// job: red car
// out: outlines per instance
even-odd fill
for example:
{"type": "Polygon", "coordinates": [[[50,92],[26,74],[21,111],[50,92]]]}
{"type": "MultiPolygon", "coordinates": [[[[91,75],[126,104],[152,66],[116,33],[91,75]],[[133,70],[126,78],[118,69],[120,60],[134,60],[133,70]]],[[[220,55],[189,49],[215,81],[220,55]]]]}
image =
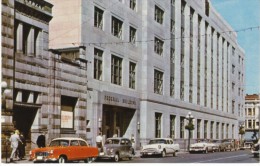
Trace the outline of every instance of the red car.
{"type": "Polygon", "coordinates": [[[95,160],[98,156],[98,148],[96,147],[90,147],[85,139],[69,137],[65,137],[63,138],[59,138],[53,139],[48,147],[42,148],[37,148],[30,151],[30,156],[29,160],[31,161],[38,162],[55,162],[64,163],[70,161],[84,160],[86,162],[91,162],[95,160]]]}

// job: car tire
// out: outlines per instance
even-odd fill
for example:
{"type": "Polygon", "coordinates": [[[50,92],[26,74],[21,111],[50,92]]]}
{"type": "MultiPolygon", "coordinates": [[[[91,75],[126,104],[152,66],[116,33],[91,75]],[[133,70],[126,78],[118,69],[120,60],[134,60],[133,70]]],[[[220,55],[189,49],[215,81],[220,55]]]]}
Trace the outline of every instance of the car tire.
{"type": "Polygon", "coordinates": [[[176,151],[173,152],[173,157],[176,157],[176,151]]]}
{"type": "Polygon", "coordinates": [[[165,157],[166,155],[166,153],[164,149],[161,153],[161,157],[165,157]]]}
{"type": "Polygon", "coordinates": [[[93,159],[94,158],[90,157],[86,159],[83,161],[86,163],[92,163],[93,159]]]}
{"type": "Polygon", "coordinates": [[[208,153],[208,149],[206,148],[204,152],[206,155],[208,153]]]}
{"type": "Polygon", "coordinates": [[[58,160],[58,163],[66,163],[67,162],[67,158],[64,156],[60,156],[58,160]]]}
{"type": "Polygon", "coordinates": [[[116,153],[114,157],[114,161],[117,162],[120,160],[120,157],[118,153],[116,153]]]}

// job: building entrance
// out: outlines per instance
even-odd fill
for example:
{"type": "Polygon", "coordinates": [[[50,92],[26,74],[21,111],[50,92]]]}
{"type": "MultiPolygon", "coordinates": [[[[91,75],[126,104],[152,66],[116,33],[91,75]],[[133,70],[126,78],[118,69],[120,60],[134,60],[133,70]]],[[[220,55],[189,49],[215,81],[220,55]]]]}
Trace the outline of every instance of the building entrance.
{"type": "Polygon", "coordinates": [[[104,105],[103,108],[102,130],[103,134],[105,134],[107,138],[112,137],[116,134],[119,138],[120,137],[124,136],[126,132],[129,127],[130,123],[134,116],[135,110],[133,109],[115,106],[108,105],[104,105]]]}
{"type": "Polygon", "coordinates": [[[26,139],[27,140],[31,140],[31,136],[30,131],[31,131],[31,127],[35,118],[38,108],[33,107],[33,108],[25,106],[15,106],[14,109],[13,115],[13,119],[14,127],[24,134],[24,136],[26,139]]]}

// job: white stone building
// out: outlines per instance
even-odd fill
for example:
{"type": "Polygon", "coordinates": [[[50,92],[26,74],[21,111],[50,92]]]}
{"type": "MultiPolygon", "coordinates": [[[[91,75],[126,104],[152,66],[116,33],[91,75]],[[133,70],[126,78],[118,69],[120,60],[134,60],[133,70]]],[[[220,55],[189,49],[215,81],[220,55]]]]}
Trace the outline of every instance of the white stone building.
{"type": "Polygon", "coordinates": [[[86,136],[92,143],[100,129],[108,138],[115,134],[127,137],[134,133],[137,141],[137,147],[155,137],[172,137],[184,147],[188,136],[188,131],[184,129],[187,122],[185,118],[189,111],[193,115],[195,128],[192,132],[192,141],[198,139],[217,139],[238,138],[239,123],[244,121],[243,113],[244,103],[245,54],[242,48],[237,44],[237,34],[227,22],[221,17],[208,0],[94,0],[49,0],[53,5],[53,18],[50,24],[50,49],[62,50],[73,47],[85,47],[85,59],[89,62],[87,67],[88,75],[87,79],[88,87],[86,118],[86,136]]]}

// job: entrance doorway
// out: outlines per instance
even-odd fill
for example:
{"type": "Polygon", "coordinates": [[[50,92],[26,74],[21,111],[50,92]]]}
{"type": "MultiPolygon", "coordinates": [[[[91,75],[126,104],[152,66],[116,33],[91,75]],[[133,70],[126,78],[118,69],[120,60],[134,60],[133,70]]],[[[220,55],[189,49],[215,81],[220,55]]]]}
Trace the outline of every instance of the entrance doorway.
{"type": "Polygon", "coordinates": [[[103,108],[103,116],[102,123],[103,121],[102,128],[103,134],[105,134],[107,138],[111,137],[116,134],[119,138],[120,137],[124,136],[134,115],[135,111],[136,110],[132,109],[121,107],[116,106],[104,105],[103,108]]]}
{"type": "Polygon", "coordinates": [[[26,140],[31,140],[31,127],[35,118],[38,108],[36,107],[30,108],[32,107],[24,106],[15,106],[14,108],[13,117],[14,127],[20,131],[22,133],[23,133],[26,140]]]}

